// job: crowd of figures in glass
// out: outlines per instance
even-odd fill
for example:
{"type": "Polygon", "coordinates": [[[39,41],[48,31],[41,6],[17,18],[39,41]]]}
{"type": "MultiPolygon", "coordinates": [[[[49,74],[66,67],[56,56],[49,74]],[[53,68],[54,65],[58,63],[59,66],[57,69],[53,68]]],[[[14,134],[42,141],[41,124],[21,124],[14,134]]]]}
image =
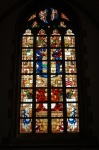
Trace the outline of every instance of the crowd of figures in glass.
{"type": "Polygon", "coordinates": [[[63,13],[58,12],[55,8],[48,8],[50,9],[45,9],[31,15],[27,22],[29,26],[25,31],[22,36],[22,52],[21,75],[21,89],[20,112],[20,133],[50,133],[48,132],[57,133],[64,133],[68,132],[72,133],[79,132],[79,114],[78,97],[77,74],[76,57],[75,40],[75,36],[71,29],[66,27],[69,21],[70,21],[68,17],[63,13]],[[54,22],[58,19],[58,23],[54,26],[54,22]],[[61,34],[61,27],[65,34],[61,34]],[[44,28],[47,24],[47,30],[44,28]],[[49,128],[49,120],[51,126],[49,128]],[[35,124],[35,128],[33,128],[33,124],[35,124]],[[36,34],[34,36],[34,29],[36,34]],[[44,24],[42,28],[42,23],[44,24]],[[48,130],[51,129],[51,131],[48,130]]]}

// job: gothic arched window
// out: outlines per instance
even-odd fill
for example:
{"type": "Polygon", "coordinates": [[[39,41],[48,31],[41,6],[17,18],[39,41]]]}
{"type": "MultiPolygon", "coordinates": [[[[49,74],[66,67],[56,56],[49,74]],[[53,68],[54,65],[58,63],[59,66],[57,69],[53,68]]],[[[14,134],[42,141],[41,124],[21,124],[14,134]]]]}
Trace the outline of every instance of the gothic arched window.
{"type": "Polygon", "coordinates": [[[80,129],[79,128],[79,104],[78,106],[79,100],[78,93],[77,66],[75,37],[76,37],[72,27],[70,18],[63,12],[61,12],[56,9],[48,7],[32,14],[28,18],[24,28],[22,32],[21,39],[21,67],[20,76],[21,74],[20,81],[20,102],[19,106],[20,110],[19,117],[19,133],[74,133],[78,133],[80,129]]]}

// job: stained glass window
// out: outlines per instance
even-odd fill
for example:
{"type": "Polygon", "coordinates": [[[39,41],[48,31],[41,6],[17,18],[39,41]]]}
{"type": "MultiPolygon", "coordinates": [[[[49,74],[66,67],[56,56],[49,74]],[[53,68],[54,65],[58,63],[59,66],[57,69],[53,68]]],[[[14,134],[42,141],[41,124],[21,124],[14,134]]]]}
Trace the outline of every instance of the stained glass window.
{"type": "Polygon", "coordinates": [[[20,95],[20,104],[19,127],[20,125],[19,132],[22,133],[29,133],[33,134],[38,133],[79,133],[79,99],[78,95],[77,66],[76,51],[75,34],[71,26],[71,21],[67,15],[63,12],[61,12],[53,8],[46,8],[36,13],[35,11],[27,20],[27,23],[22,34],[22,38],[21,40],[22,44],[21,51],[21,72],[20,95]]]}

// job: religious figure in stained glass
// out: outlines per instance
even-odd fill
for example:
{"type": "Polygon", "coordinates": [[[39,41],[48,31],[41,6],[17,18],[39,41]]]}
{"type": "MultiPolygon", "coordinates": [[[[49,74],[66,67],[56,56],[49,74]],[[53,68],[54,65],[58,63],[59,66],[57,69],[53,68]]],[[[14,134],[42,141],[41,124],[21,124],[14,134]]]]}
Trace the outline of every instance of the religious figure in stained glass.
{"type": "Polygon", "coordinates": [[[64,12],[60,12],[53,8],[45,8],[36,13],[34,13],[28,18],[26,29],[22,35],[22,52],[21,75],[21,79],[20,114],[20,133],[51,133],[49,132],[56,133],[75,133],[79,132],[79,103],[77,77],[77,63],[76,56],[75,39],[75,35],[73,31],[69,25],[70,20],[68,16],[64,12]],[[33,124],[36,124],[34,129],[33,124]],[[58,21],[56,26],[56,21],[58,21]],[[66,25],[68,21],[68,26],[66,25]],[[47,123],[50,122],[50,124],[47,123]],[[51,127],[48,126],[51,125],[51,127]],[[27,28],[28,25],[28,30],[27,28]]]}

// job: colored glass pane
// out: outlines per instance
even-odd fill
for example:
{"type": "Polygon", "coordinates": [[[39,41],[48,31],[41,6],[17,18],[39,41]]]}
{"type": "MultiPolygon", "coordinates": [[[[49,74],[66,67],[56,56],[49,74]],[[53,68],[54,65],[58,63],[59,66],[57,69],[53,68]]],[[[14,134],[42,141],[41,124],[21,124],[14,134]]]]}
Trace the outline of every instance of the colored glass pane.
{"type": "Polygon", "coordinates": [[[38,28],[39,26],[37,21],[34,21],[31,26],[33,28],[38,28]]]}
{"type": "Polygon", "coordinates": [[[79,116],[78,111],[78,103],[67,103],[67,117],[78,117],[79,116]]]}
{"type": "Polygon", "coordinates": [[[37,36],[36,39],[36,46],[39,47],[47,47],[47,36],[37,36]]]}
{"type": "Polygon", "coordinates": [[[62,60],[62,50],[59,48],[55,48],[57,49],[51,49],[51,55],[50,59],[53,60],[62,60]]]}
{"type": "Polygon", "coordinates": [[[51,117],[63,117],[63,104],[61,103],[51,103],[51,117]]]}
{"type": "Polygon", "coordinates": [[[51,102],[63,102],[63,93],[62,89],[51,89],[51,102]]]}
{"type": "Polygon", "coordinates": [[[65,19],[69,21],[69,18],[63,13],[61,13],[61,18],[65,19]]]}
{"type": "Polygon", "coordinates": [[[47,47],[47,36],[45,36],[46,34],[44,30],[42,29],[40,30],[39,31],[38,36],[36,38],[36,46],[39,47],[47,47]]]}
{"type": "Polygon", "coordinates": [[[53,118],[55,119],[51,119],[51,129],[52,133],[60,133],[64,132],[64,128],[63,119],[61,118],[53,118]]]}
{"type": "Polygon", "coordinates": [[[21,102],[32,102],[33,101],[33,97],[32,99],[33,96],[33,92],[32,89],[21,89],[21,102]]]}
{"type": "Polygon", "coordinates": [[[65,78],[66,83],[66,87],[77,87],[77,75],[66,75],[65,78]]]}
{"type": "Polygon", "coordinates": [[[31,133],[32,131],[32,119],[30,119],[26,118],[28,119],[24,118],[22,119],[20,119],[20,133],[31,133]]]}
{"type": "Polygon", "coordinates": [[[68,61],[66,62],[65,63],[65,73],[77,73],[76,61],[68,61]]]}
{"type": "Polygon", "coordinates": [[[77,118],[67,118],[67,132],[79,132],[79,119],[77,118]]]}
{"type": "Polygon", "coordinates": [[[26,117],[24,118],[31,117],[32,117],[32,104],[28,103],[23,103],[21,104],[20,105],[20,117],[26,117]]]}
{"type": "Polygon", "coordinates": [[[36,73],[47,73],[47,61],[37,61],[36,64],[36,73]]]}
{"type": "Polygon", "coordinates": [[[47,49],[45,48],[40,48],[36,49],[36,60],[47,60],[47,49]]]}
{"type": "Polygon", "coordinates": [[[25,61],[23,62],[22,63],[22,68],[21,73],[25,74],[32,73],[33,73],[33,62],[29,61],[25,61]]]}
{"type": "Polygon", "coordinates": [[[48,131],[48,119],[36,119],[36,123],[35,130],[36,133],[47,133],[48,131]]]}
{"type": "Polygon", "coordinates": [[[65,36],[64,39],[64,46],[67,47],[75,47],[75,37],[73,36],[65,36]]]}
{"type": "Polygon", "coordinates": [[[21,72],[21,85],[20,116],[20,133],[32,133],[32,129],[36,133],[47,133],[51,130],[52,133],[63,133],[70,132],[72,133],[79,132],[79,115],[78,96],[77,73],[77,66],[75,44],[75,35],[72,30],[68,28],[69,26],[69,18],[63,13],[58,12],[55,8],[49,8],[48,9],[44,9],[30,16],[28,20],[28,27],[32,29],[27,29],[22,36],[22,49],[21,47],[22,53],[21,72]],[[32,118],[34,122],[32,126],[32,118]]]}
{"type": "Polygon", "coordinates": [[[75,37],[73,33],[72,34],[72,30],[68,29],[66,33],[67,36],[64,36],[64,46],[67,47],[75,47],[75,37]]]}
{"type": "Polygon", "coordinates": [[[43,88],[37,88],[36,91],[36,102],[46,102],[48,100],[47,95],[47,89],[43,88]]]}
{"type": "Polygon", "coordinates": [[[53,33],[52,35],[54,36],[50,36],[50,46],[53,47],[61,47],[61,36],[57,36],[60,35],[57,29],[55,29],[54,28],[53,33]]]}
{"type": "Polygon", "coordinates": [[[36,103],[36,117],[47,117],[48,111],[48,104],[46,103],[36,103]]]}
{"type": "Polygon", "coordinates": [[[76,56],[75,49],[65,49],[65,60],[76,60],[76,56]]]}
{"type": "Polygon", "coordinates": [[[47,78],[45,78],[39,75],[36,75],[36,87],[47,87],[47,78]]]}
{"type": "Polygon", "coordinates": [[[62,62],[60,61],[51,61],[51,73],[62,73],[62,62]]]}
{"type": "Polygon", "coordinates": [[[56,9],[50,8],[51,10],[51,21],[53,21],[57,19],[58,17],[58,13],[56,9]]]}
{"type": "Polygon", "coordinates": [[[22,60],[33,60],[33,50],[31,49],[22,49],[22,60]]]}
{"type": "Polygon", "coordinates": [[[69,102],[77,102],[78,100],[78,89],[68,88],[66,90],[66,101],[69,102]]]}
{"type": "Polygon", "coordinates": [[[62,75],[58,75],[55,77],[51,77],[51,87],[62,87],[62,75]]]}
{"type": "Polygon", "coordinates": [[[59,25],[57,26],[61,28],[66,28],[66,25],[64,21],[61,21],[59,25]]]}
{"type": "Polygon", "coordinates": [[[22,41],[22,47],[33,47],[33,37],[31,36],[23,36],[22,41]]]}
{"type": "Polygon", "coordinates": [[[21,87],[32,87],[33,85],[33,75],[22,75],[21,78],[21,87]]]}
{"type": "Polygon", "coordinates": [[[36,18],[36,13],[32,15],[28,20],[29,21],[35,18],[36,18]]]}
{"type": "Polygon", "coordinates": [[[41,19],[44,23],[48,23],[47,19],[47,15],[48,9],[44,9],[46,10],[41,10],[39,13],[40,21],[41,19]]]}

